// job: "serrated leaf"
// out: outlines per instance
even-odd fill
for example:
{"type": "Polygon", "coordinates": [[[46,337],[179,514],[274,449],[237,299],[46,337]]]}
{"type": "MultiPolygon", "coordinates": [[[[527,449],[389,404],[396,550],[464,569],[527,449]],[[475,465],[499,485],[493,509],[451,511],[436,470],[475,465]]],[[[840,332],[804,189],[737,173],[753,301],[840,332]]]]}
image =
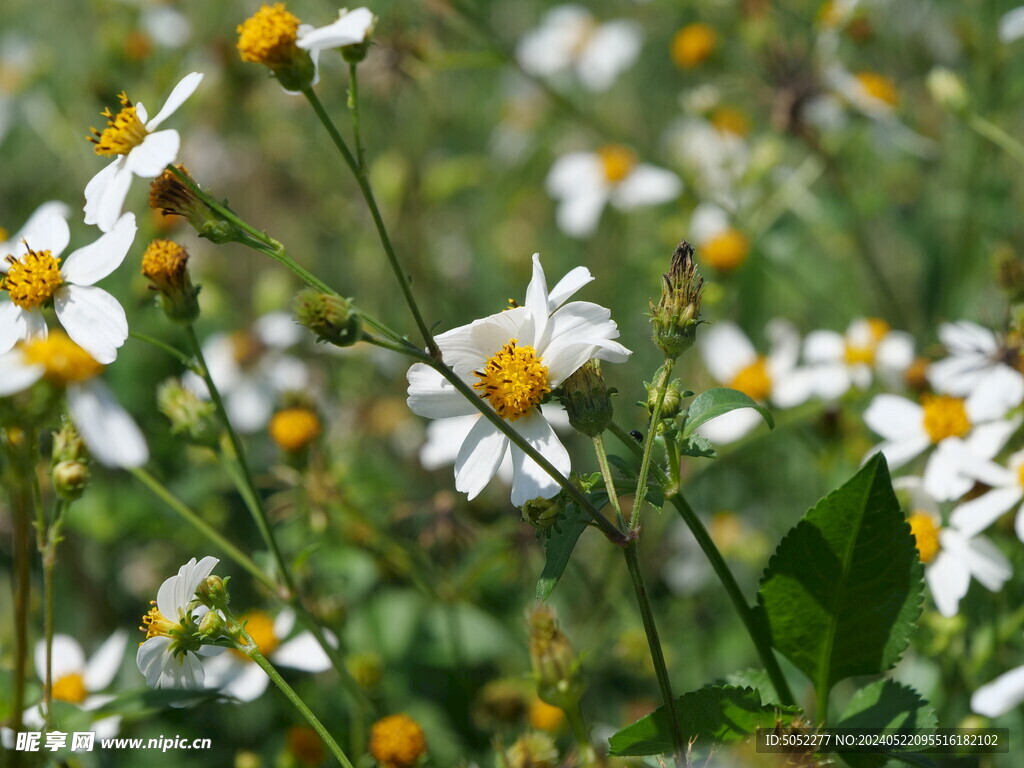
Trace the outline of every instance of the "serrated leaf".
{"type": "MultiPolygon", "coordinates": [[[[738,741],[751,736],[758,727],[770,728],[779,723],[788,724],[801,712],[800,708],[763,704],[757,689],[732,686],[708,686],[699,690],[682,695],[675,700],[675,709],[684,741],[702,744],[738,741]]],[[[612,735],[609,742],[610,754],[618,756],[644,756],[671,752],[673,748],[667,713],[664,706],[612,735]]]]}
{"type": "Polygon", "coordinates": [[[567,504],[565,517],[559,520],[544,540],[545,564],[536,586],[536,596],[538,600],[544,601],[550,596],[566,567],[579,537],[588,525],[589,517],[575,504],[567,504]]]}
{"type": "Polygon", "coordinates": [[[681,455],[700,458],[704,458],[717,459],[717,453],[712,444],[707,438],[697,434],[692,434],[685,438],[680,437],[677,441],[678,449],[681,455]]]}
{"type": "Polygon", "coordinates": [[[894,494],[884,457],[878,453],[848,482],[817,503],[783,539],[765,571],[758,596],[760,617],[770,633],[774,645],[814,682],[818,691],[828,691],[836,681],[855,675],[878,674],[894,666],[906,647],[922,606],[922,569],[910,531],[894,494]]]}
{"type": "Polygon", "coordinates": [[[698,427],[712,419],[738,409],[745,408],[751,408],[757,411],[764,419],[770,428],[774,428],[774,420],[769,410],[740,391],[727,388],[715,388],[701,393],[693,398],[687,411],[687,416],[683,431],[683,438],[690,436],[698,427]]]}
{"type": "MultiPolygon", "coordinates": [[[[837,727],[842,728],[873,729],[897,729],[901,730],[928,729],[937,727],[937,717],[930,704],[921,697],[914,689],[890,679],[882,679],[874,682],[857,691],[850,700],[837,727]]],[[[845,762],[854,768],[880,768],[892,757],[899,757],[894,754],[847,753],[840,755],[845,762]]]]}

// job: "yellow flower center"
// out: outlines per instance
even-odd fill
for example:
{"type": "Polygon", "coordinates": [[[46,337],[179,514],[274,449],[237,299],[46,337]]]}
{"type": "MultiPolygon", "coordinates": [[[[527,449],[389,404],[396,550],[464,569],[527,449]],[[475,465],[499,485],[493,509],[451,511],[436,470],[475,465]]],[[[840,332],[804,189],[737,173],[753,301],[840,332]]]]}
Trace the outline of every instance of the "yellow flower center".
{"type": "Polygon", "coordinates": [[[87,138],[95,144],[95,153],[102,156],[126,155],[145,140],[148,132],[138,117],[136,108],[123,90],[119,96],[121,109],[115,116],[108,107],[101,114],[107,121],[107,127],[101,132],[91,127],[92,136],[87,138]]]}
{"type": "Polygon", "coordinates": [[[8,230],[4,227],[0,226],[0,241],[7,241],[9,238],[9,234],[8,230]]]}
{"type": "Polygon", "coordinates": [[[893,81],[882,75],[872,72],[862,72],[855,75],[856,80],[863,91],[873,98],[895,108],[899,100],[899,94],[893,81]]]}
{"type": "Polygon", "coordinates": [[[744,262],[749,252],[749,240],[744,234],[734,228],[730,227],[705,242],[700,249],[701,260],[717,271],[728,272],[736,269],[744,262]]]}
{"type": "Polygon", "coordinates": [[[834,27],[838,25],[842,19],[843,15],[841,11],[833,0],[826,0],[819,8],[817,15],[817,19],[818,23],[825,27],[834,27]]]}
{"type": "Polygon", "coordinates": [[[622,145],[607,145],[597,150],[597,154],[600,159],[605,178],[611,184],[621,183],[632,171],[636,164],[636,156],[632,151],[622,145]]]}
{"type": "Polygon", "coordinates": [[[12,301],[22,309],[31,310],[51,300],[54,294],[63,284],[63,278],[60,272],[60,259],[53,256],[49,250],[35,251],[30,250],[19,259],[11,255],[7,255],[9,270],[2,283],[3,289],[7,290],[12,301]]]}
{"type": "Polygon", "coordinates": [[[756,360],[739,371],[729,384],[730,388],[735,389],[758,401],[765,400],[770,395],[772,384],[771,376],[768,370],[767,361],[763,356],[758,356],[756,360]]]}
{"type": "MultiPolygon", "coordinates": [[[[274,621],[268,614],[262,611],[252,611],[240,617],[245,626],[245,630],[256,644],[262,655],[269,656],[275,651],[280,644],[280,640],[274,632],[274,621]]],[[[247,655],[237,649],[233,649],[234,653],[247,661],[252,661],[247,655]]]]}
{"type": "Polygon", "coordinates": [[[300,20],[287,10],[283,3],[276,3],[272,6],[264,5],[251,17],[237,27],[238,36],[237,49],[243,61],[262,64],[273,67],[290,64],[298,52],[296,44],[300,20]]]}
{"type": "Polygon", "coordinates": [[[371,727],[370,750],[373,757],[385,768],[411,768],[426,751],[427,747],[424,732],[417,722],[404,713],[385,717],[378,721],[371,727]]]}
{"type": "Polygon", "coordinates": [[[693,23],[682,28],[677,32],[672,42],[671,55],[676,65],[681,68],[692,68],[704,62],[713,52],[717,44],[718,37],[714,29],[704,23],[693,23]]]}
{"type": "Polygon", "coordinates": [[[921,562],[927,564],[934,560],[940,549],[939,534],[940,530],[933,517],[925,512],[916,512],[907,519],[911,529],[911,533],[914,538],[921,562]]]}
{"type": "Polygon", "coordinates": [[[170,637],[173,631],[181,629],[180,624],[169,619],[162,614],[156,606],[155,601],[150,601],[152,608],[142,617],[142,624],[138,629],[146,633],[146,640],[156,637],[170,637]]]}
{"type": "Polygon", "coordinates": [[[517,420],[539,404],[544,396],[552,390],[548,385],[548,372],[532,346],[517,346],[518,339],[512,339],[487,361],[483,371],[473,372],[480,380],[473,387],[481,391],[480,397],[488,400],[500,416],[510,421],[517,420]]]}
{"type": "Polygon", "coordinates": [[[25,362],[31,365],[41,365],[44,369],[44,377],[53,383],[61,386],[90,379],[102,372],[103,366],[84,350],[76,344],[62,331],[53,331],[44,339],[38,339],[25,343],[22,348],[25,362]]]}
{"type": "Polygon", "coordinates": [[[868,328],[868,339],[859,339],[860,344],[848,341],[845,344],[844,357],[845,362],[850,365],[862,364],[873,366],[876,358],[877,346],[891,329],[888,323],[878,318],[869,318],[867,322],[868,328]]]}
{"type": "Polygon", "coordinates": [[[78,673],[72,673],[61,677],[54,681],[52,687],[52,698],[58,700],[78,705],[83,703],[88,696],[88,692],[84,684],[84,680],[82,675],[78,673]]]}
{"type": "Polygon", "coordinates": [[[1020,465],[1017,467],[1018,481],[1021,486],[1024,487],[1024,461],[1022,461],[1020,465]]]}
{"type": "Polygon", "coordinates": [[[269,425],[269,433],[274,442],[283,450],[289,452],[296,452],[304,448],[321,434],[322,429],[321,423],[316,413],[308,408],[296,407],[282,410],[274,414],[269,425]]]}
{"type": "Polygon", "coordinates": [[[720,131],[726,133],[730,133],[737,136],[746,136],[749,132],[749,122],[744,113],[734,107],[723,106],[715,110],[710,117],[710,122],[720,131]]]}
{"type": "Polygon", "coordinates": [[[936,395],[924,394],[921,403],[924,411],[923,422],[924,428],[932,442],[936,444],[949,437],[964,437],[971,431],[972,425],[966,411],[963,399],[945,395],[936,395]]]}
{"type": "Polygon", "coordinates": [[[531,727],[538,730],[550,732],[555,732],[561,727],[565,717],[563,710],[558,707],[548,704],[538,697],[534,697],[530,702],[528,715],[531,727]]]}
{"type": "Polygon", "coordinates": [[[184,248],[170,240],[156,240],[151,242],[144,254],[141,267],[142,274],[150,280],[156,288],[165,291],[180,285],[187,267],[188,254],[184,248]]]}

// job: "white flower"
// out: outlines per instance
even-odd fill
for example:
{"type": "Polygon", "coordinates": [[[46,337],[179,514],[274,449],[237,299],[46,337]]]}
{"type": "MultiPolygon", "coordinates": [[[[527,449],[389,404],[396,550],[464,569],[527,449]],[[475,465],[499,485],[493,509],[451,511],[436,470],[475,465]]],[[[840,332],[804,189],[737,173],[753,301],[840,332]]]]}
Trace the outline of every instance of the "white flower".
{"type": "Polygon", "coordinates": [[[179,569],[178,574],[165,580],[159,588],[155,605],[142,619],[148,635],[137,651],[137,665],[150,688],[202,689],[204,685],[205,673],[198,655],[211,655],[223,649],[200,644],[195,636],[197,622],[206,611],[205,606],[198,605],[195,596],[197,588],[212,572],[219,560],[208,555],[198,562],[193,558],[179,569]]]}
{"type": "Polygon", "coordinates": [[[961,473],[974,480],[979,480],[992,488],[985,494],[959,505],[952,513],[952,521],[965,531],[977,532],[985,529],[1013,507],[1019,505],[1015,522],[1015,529],[1019,538],[1024,542],[1024,487],[1024,451],[1018,451],[1008,458],[1006,467],[968,455],[961,463],[961,473]]]}
{"type": "Polygon", "coordinates": [[[559,228],[572,237],[584,237],[594,232],[606,203],[623,211],[667,202],[677,197],[682,190],[682,182],[673,172],[647,164],[637,162],[634,154],[624,146],[608,145],[595,152],[572,152],[558,158],[548,174],[546,184],[549,194],[559,202],[556,217],[559,228]]]}
{"type": "Polygon", "coordinates": [[[594,92],[607,90],[621,73],[633,64],[640,52],[643,36],[639,25],[633,21],[619,20],[598,24],[587,9],[574,5],[563,5],[552,9],[547,13],[539,27],[525,34],[518,44],[516,54],[518,62],[527,73],[543,77],[549,77],[572,71],[585,88],[594,92]]]}
{"type": "MultiPolygon", "coordinates": [[[[307,389],[310,382],[309,371],[304,361],[283,352],[303,339],[303,331],[286,312],[274,312],[262,316],[256,320],[251,331],[212,334],[203,345],[203,355],[214,383],[224,399],[229,419],[239,432],[252,433],[266,426],[273,412],[277,396],[283,392],[307,389]]],[[[187,373],[183,382],[199,396],[209,398],[204,380],[193,373],[187,373]]]]}
{"type": "MultiPolygon", "coordinates": [[[[80,644],[71,636],[56,633],[53,637],[51,673],[52,677],[52,698],[79,707],[86,712],[96,710],[112,700],[113,696],[99,693],[111,684],[123,660],[127,641],[127,633],[123,630],[116,630],[99,648],[87,662],[80,644]]],[[[112,737],[118,734],[121,716],[113,715],[95,720],[91,726],[99,739],[112,737]]],[[[40,640],[35,647],[35,664],[37,675],[41,682],[45,683],[46,645],[44,640],[40,640]]],[[[25,712],[23,719],[25,725],[39,730],[46,724],[37,705],[25,712]]]]}
{"type": "Polygon", "coordinates": [[[192,95],[204,77],[201,73],[193,72],[183,78],[174,88],[161,110],[150,121],[144,105],[140,102],[133,105],[122,93],[121,110],[115,115],[107,111],[108,127],[102,132],[94,131],[97,154],[118,157],[95,176],[86,186],[85,223],[97,225],[101,231],[109,231],[118,221],[133,175],[142,178],[154,178],[176,160],[180,144],[180,136],[176,130],[154,131],[192,95]]]}
{"type": "Polygon", "coordinates": [[[350,46],[365,42],[372,33],[377,23],[377,17],[364,6],[350,11],[340,8],[338,20],[329,25],[314,29],[301,30],[296,44],[300,48],[313,51],[350,46]]]}
{"type": "Polygon", "coordinates": [[[101,464],[116,467],[137,467],[148,462],[148,448],[144,437],[132,418],[117,402],[108,388],[98,377],[104,367],[59,330],[43,338],[36,338],[16,346],[14,350],[0,356],[0,397],[10,396],[28,388],[43,378],[65,389],[69,413],[91,453],[101,464]]]}
{"type": "MultiPolygon", "coordinates": [[[[806,401],[811,395],[811,378],[796,367],[800,343],[796,330],[785,321],[773,320],[766,327],[772,349],[767,356],[758,354],[750,340],[737,325],[727,322],[713,324],[701,336],[700,349],[703,360],[713,378],[726,387],[740,391],[760,403],[770,401],[779,407],[788,408],[806,401]]],[[[713,419],[700,427],[698,432],[713,442],[726,443],[739,439],[756,427],[763,418],[753,409],[739,409],[713,419]]]]}
{"type": "Polygon", "coordinates": [[[993,459],[1019,424],[1019,419],[1004,419],[1008,410],[1022,398],[1017,385],[995,378],[988,378],[965,399],[946,395],[923,395],[921,405],[896,395],[884,394],[875,396],[864,415],[865,423],[884,440],[871,451],[882,450],[892,469],[902,466],[933,445],[939,448],[928,457],[924,475],[924,487],[930,494],[943,501],[955,499],[967,492],[974,482],[962,473],[965,454],[985,459],[993,459]]]}
{"type": "Polygon", "coordinates": [[[5,274],[2,288],[9,300],[0,300],[0,354],[9,352],[17,342],[47,335],[47,327],[41,309],[52,302],[56,315],[70,337],[100,363],[109,364],[116,359],[117,351],[128,337],[128,325],[124,310],[114,296],[93,284],[114,271],[123,262],[137,231],[134,214],[121,216],[111,230],[90,245],[77,249],[61,264],[60,255],[69,243],[70,235],[67,223],[57,205],[38,210],[21,233],[21,238],[0,262],[0,272],[5,274]]]}
{"type": "Polygon", "coordinates": [[[1008,386],[1014,386],[1009,379],[1015,379],[1023,383],[1017,387],[1024,396],[1024,375],[1006,362],[1007,353],[994,331],[968,321],[941,324],[938,331],[939,339],[949,352],[949,356],[930,365],[927,374],[928,380],[937,391],[959,396],[966,396],[989,377],[998,377],[1006,380],[1008,386]]]}
{"type": "Polygon", "coordinates": [[[1024,665],[1007,672],[981,687],[972,695],[970,703],[972,712],[991,718],[996,718],[1008,712],[1018,706],[1024,699],[1024,665]]]}
{"type": "MultiPolygon", "coordinates": [[[[245,623],[247,632],[256,643],[261,653],[277,667],[285,667],[313,673],[325,671],[331,667],[331,661],[310,632],[305,631],[288,640],[284,640],[293,630],[295,622],[295,613],[289,610],[284,610],[273,619],[262,611],[251,612],[238,618],[245,623]]],[[[265,672],[246,655],[238,651],[225,653],[211,659],[205,664],[206,684],[209,689],[217,689],[241,702],[254,701],[266,690],[269,680],[265,672]]]]}
{"type": "Polygon", "coordinates": [[[985,537],[964,529],[953,519],[950,526],[942,527],[937,499],[928,493],[922,479],[915,477],[903,477],[894,481],[894,489],[908,491],[910,515],[908,519],[921,561],[925,566],[925,577],[937,608],[942,615],[949,617],[957,615],[960,600],[966,595],[972,577],[992,592],[999,591],[1012,575],[1012,568],[1006,557],[985,537]]]}
{"type": "Polygon", "coordinates": [[[175,8],[168,5],[160,4],[145,7],[141,12],[140,24],[146,35],[158,45],[166,48],[175,49],[183,47],[190,39],[192,31],[191,23],[186,15],[175,8]]]}
{"type": "Polygon", "coordinates": [[[1013,9],[1004,14],[999,21],[998,30],[998,35],[1001,42],[1008,44],[1014,42],[1024,36],[1024,5],[1013,9]]]}
{"type": "Polygon", "coordinates": [[[838,398],[853,386],[864,390],[871,385],[873,371],[877,371],[891,383],[913,363],[913,339],[908,333],[892,330],[886,322],[877,318],[861,318],[853,321],[842,335],[833,331],[822,330],[812,332],[806,337],[804,345],[804,359],[814,376],[815,395],[827,399],[838,398]]]}
{"type": "MultiPolygon", "coordinates": [[[[533,278],[527,289],[525,305],[486,317],[435,337],[447,364],[520,434],[560,472],[567,475],[571,467],[569,455],[537,407],[543,398],[588,360],[595,357],[612,362],[623,362],[632,353],[614,340],[620,333],[607,308],[587,302],[564,302],[593,278],[585,268],[573,269],[549,292],[538,254],[533,257],[533,278]]],[[[480,417],[461,445],[455,467],[456,488],[473,498],[487,485],[510,449],[513,468],[512,503],[519,506],[536,497],[550,498],[558,493],[559,485],[488,420],[480,417]]],[[[434,419],[471,415],[479,411],[437,372],[423,364],[416,364],[408,371],[408,405],[415,414],[434,419]]]]}
{"type": "Polygon", "coordinates": [[[666,142],[674,160],[683,169],[685,177],[701,196],[733,204],[739,184],[751,165],[751,149],[744,137],[733,132],[721,129],[703,117],[693,116],[682,119],[670,127],[667,133],[666,142]]]}

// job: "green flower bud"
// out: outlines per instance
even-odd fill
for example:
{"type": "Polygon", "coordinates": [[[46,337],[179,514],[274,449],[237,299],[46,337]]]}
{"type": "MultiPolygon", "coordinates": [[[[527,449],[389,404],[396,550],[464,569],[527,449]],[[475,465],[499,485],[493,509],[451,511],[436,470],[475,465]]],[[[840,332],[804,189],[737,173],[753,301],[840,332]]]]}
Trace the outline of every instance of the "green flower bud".
{"type": "Polygon", "coordinates": [[[170,420],[172,434],[184,436],[191,443],[207,447],[217,447],[220,436],[220,426],[216,418],[215,405],[201,399],[194,393],[184,387],[178,379],[170,378],[157,387],[157,407],[170,420]]]}
{"type": "Polygon", "coordinates": [[[90,473],[87,465],[80,461],[64,460],[55,465],[52,470],[52,478],[55,490],[63,498],[68,501],[74,501],[80,498],[87,486],[90,479],[90,473]]]}
{"type": "MultiPolygon", "coordinates": [[[[682,397],[682,389],[679,380],[674,380],[667,384],[660,415],[661,419],[670,419],[679,414],[682,397]]],[[[658,388],[653,385],[648,385],[648,394],[647,405],[649,412],[653,415],[658,399],[658,388]]]]}
{"type": "Polygon", "coordinates": [[[60,430],[53,433],[53,445],[51,462],[54,466],[62,462],[68,461],[77,462],[86,460],[88,455],[83,441],[75,426],[68,419],[63,419],[60,430]]]}
{"type": "Polygon", "coordinates": [[[198,626],[198,632],[205,640],[215,640],[221,637],[225,634],[225,621],[216,611],[212,610],[203,615],[198,626]]]}
{"type": "Polygon", "coordinates": [[[595,359],[585,363],[563,382],[560,399],[567,412],[571,426],[581,433],[589,437],[596,437],[604,431],[613,418],[613,407],[611,401],[612,392],[605,383],[601,373],[599,361],[595,359]]]}
{"type": "Polygon", "coordinates": [[[553,737],[549,734],[541,732],[530,732],[517,739],[496,761],[497,768],[555,768],[559,763],[559,753],[553,737]]]}
{"type": "Polygon", "coordinates": [[[539,530],[544,530],[554,525],[562,514],[564,505],[560,494],[550,500],[540,497],[529,500],[521,507],[522,520],[539,530]]]}
{"type": "Polygon", "coordinates": [[[210,575],[200,583],[196,591],[197,598],[205,605],[213,609],[221,609],[226,608],[230,600],[225,581],[220,577],[216,575],[210,575]]]}
{"type": "Polygon", "coordinates": [[[350,299],[324,294],[312,289],[304,289],[295,296],[292,309],[297,322],[314,332],[319,340],[341,347],[351,346],[359,340],[361,332],[361,320],[350,299]]]}
{"type": "Polygon", "coordinates": [[[658,303],[651,302],[651,321],[654,342],[667,358],[674,360],[689,349],[695,341],[701,303],[703,280],[697,273],[693,258],[693,249],[686,241],[682,241],[673,255],[669,272],[663,275],[665,284],[658,303]]]}
{"type": "Polygon", "coordinates": [[[365,690],[375,690],[381,681],[383,674],[383,663],[381,657],[375,652],[364,652],[348,656],[345,661],[346,666],[355,681],[365,690]]]}
{"type": "Polygon", "coordinates": [[[940,106],[953,112],[963,111],[968,105],[969,97],[962,81],[953,71],[943,67],[935,67],[928,74],[926,80],[926,86],[931,96],[940,106]]]}
{"type": "Polygon", "coordinates": [[[175,166],[178,173],[166,168],[150,185],[149,208],[162,212],[166,216],[183,216],[200,236],[218,244],[243,241],[243,234],[235,225],[197,196],[191,187],[180,178],[179,173],[185,177],[197,188],[200,188],[183,164],[175,166]]]}
{"type": "Polygon", "coordinates": [[[538,604],[528,613],[529,647],[533,674],[537,684],[539,697],[547,703],[571,712],[577,706],[585,688],[578,657],[567,637],[559,628],[554,610],[546,604],[538,604]]]}

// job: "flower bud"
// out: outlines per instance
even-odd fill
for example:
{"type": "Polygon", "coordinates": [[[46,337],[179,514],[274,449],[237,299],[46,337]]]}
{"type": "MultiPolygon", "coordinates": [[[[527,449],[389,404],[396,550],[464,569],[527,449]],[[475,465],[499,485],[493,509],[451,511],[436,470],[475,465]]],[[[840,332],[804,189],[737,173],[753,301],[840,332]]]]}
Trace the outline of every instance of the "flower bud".
{"type": "Polygon", "coordinates": [[[319,340],[341,347],[351,346],[359,340],[361,333],[361,320],[350,299],[321,293],[313,289],[304,289],[297,294],[293,302],[293,311],[296,321],[315,333],[319,340]]]}
{"type": "Polygon", "coordinates": [[[703,280],[697,273],[693,260],[693,250],[686,241],[682,241],[673,255],[669,273],[663,275],[665,284],[657,304],[651,303],[651,319],[654,342],[668,359],[676,359],[694,344],[699,317],[702,294],[703,280]]]}
{"type": "Polygon", "coordinates": [[[554,525],[563,512],[564,505],[560,494],[551,499],[539,497],[529,500],[521,507],[522,520],[539,530],[544,530],[554,525]]]}
{"type": "Polygon", "coordinates": [[[193,323],[199,315],[198,287],[193,286],[187,269],[188,253],[183,247],[169,240],[154,240],[147,248],[142,260],[142,272],[150,282],[149,289],[159,292],[161,308],[172,322],[187,325],[193,323]]]}
{"type": "Polygon", "coordinates": [[[215,611],[212,610],[204,614],[198,625],[198,632],[205,640],[215,640],[224,635],[225,623],[222,617],[215,611]]]}
{"type": "Polygon", "coordinates": [[[241,241],[242,234],[235,225],[197,196],[193,189],[179,177],[179,173],[198,189],[198,183],[194,181],[183,163],[175,166],[178,173],[166,168],[150,185],[149,202],[150,209],[161,211],[165,216],[175,215],[184,217],[200,236],[218,244],[241,241]]]}
{"type": "Polygon", "coordinates": [[[605,383],[601,373],[599,361],[595,359],[585,363],[562,383],[561,401],[567,412],[571,426],[579,432],[589,437],[595,437],[604,432],[613,417],[613,407],[611,401],[611,392],[605,383]]]}
{"type": "Polygon", "coordinates": [[[532,670],[538,687],[538,695],[543,701],[567,711],[573,710],[577,706],[585,688],[578,657],[567,637],[560,629],[553,609],[545,604],[538,604],[528,613],[529,643],[532,670]]]}
{"type": "Polygon", "coordinates": [[[932,98],[942,107],[953,112],[960,112],[968,107],[968,94],[960,78],[953,71],[943,67],[935,67],[928,74],[926,80],[926,86],[932,98]]]}
{"type": "Polygon", "coordinates": [[[64,419],[59,431],[53,433],[52,466],[67,461],[85,461],[88,455],[83,441],[75,426],[69,420],[64,419]]]}
{"type": "Polygon", "coordinates": [[[559,763],[559,753],[553,737],[549,733],[531,732],[520,737],[505,751],[503,765],[507,768],[555,768],[559,763]]]}
{"type": "Polygon", "coordinates": [[[297,46],[300,20],[286,9],[284,3],[276,3],[272,6],[266,5],[236,28],[239,35],[237,49],[242,60],[248,62],[262,64],[269,68],[285,90],[298,92],[313,85],[316,74],[316,68],[309,52],[297,46]]]}
{"type": "Polygon", "coordinates": [[[216,447],[219,441],[221,429],[216,417],[215,405],[201,399],[193,392],[185,388],[177,378],[169,378],[157,387],[157,407],[171,421],[171,434],[184,436],[191,443],[207,447],[216,447]]]}
{"type": "Polygon", "coordinates": [[[201,602],[211,608],[225,608],[229,602],[229,595],[227,590],[225,581],[220,577],[216,575],[210,575],[199,584],[196,591],[196,595],[201,602]]]}
{"type": "MultiPolygon", "coordinates": [[[[660,418],[665,419],[670,419],[679,414],[682,397],[682,389],[679,380],[673,380],[667,384],[660,414],[660,418]]],[[[658,387],[653,385],[648,385],[648,396],[647,403],[648,411],[653,415],[658,399],[658,387]]]]}
{"type": "Polygon", "coordinates": [[[87,465],[81,461],[71,460],[67,460],[57,463],[52,470],[52,478],[55,490],[62,498],[68,501],[74,501],[80,498],[87,486],[90,478],[90,473],[87,465]]]}

